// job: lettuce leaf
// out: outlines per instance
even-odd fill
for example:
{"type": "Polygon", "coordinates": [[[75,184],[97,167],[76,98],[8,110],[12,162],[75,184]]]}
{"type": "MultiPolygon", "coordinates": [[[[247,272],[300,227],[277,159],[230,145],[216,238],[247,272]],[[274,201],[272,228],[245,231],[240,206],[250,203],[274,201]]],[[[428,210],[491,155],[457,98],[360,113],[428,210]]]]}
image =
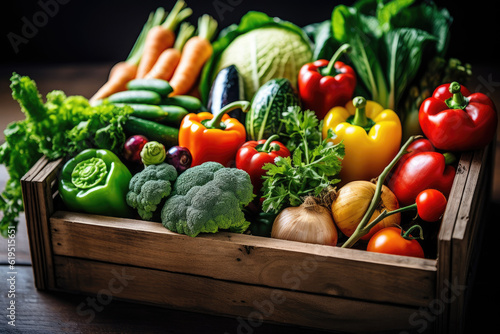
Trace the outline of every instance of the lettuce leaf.
{"type": "Polygon", "coordinates": [[[20,179],[24,176],[40,157],[44,155],[51,160],[73,155],[88,147],[105,148],[118,153],[126,140],[123,125],[133,110],[129,107],[120,107],[108,104],[97,106],[91,106],[86,98],[79,96],[66,96],[60,89],[49,92],[44,103],[35,82],[27,76],[21,76],[14,72],[11,78],[12,97],[19,103],[26,119],[10,123],[4,131],[5,137],[5,143],[0,146],[0,163],[5,165],[9,174],[9,179],[5,188],[0,195],[0,233],[5,237],[9,226],[17,227],[19,215],[24,211],[20,179]]]}

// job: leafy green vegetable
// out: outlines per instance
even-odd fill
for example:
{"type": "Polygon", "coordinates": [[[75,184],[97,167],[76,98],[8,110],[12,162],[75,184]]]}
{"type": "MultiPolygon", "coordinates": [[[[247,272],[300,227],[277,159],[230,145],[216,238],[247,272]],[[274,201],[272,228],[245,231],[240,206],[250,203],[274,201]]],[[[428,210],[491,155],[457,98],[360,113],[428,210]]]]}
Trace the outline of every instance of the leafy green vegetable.
{"type": "Polygon", "coordinates": [[[328,140],[334,134],[330,132],[328,138],[321,140],[321,130],[322,122],[318,122],[315,113],[309,110],[303,111],[298,107],[289,107],[288,112],[284,114],[283,122],[285,123],[288,139],[287,145],[293,150],[292,157],[276,158],[273,164],[267,164],[262,168],[267,170],[263,187],[263,211],[277,213],[284,208],[290,206],[298,206],[303,202],[303,198],[308,195],[317,196],[328,187],[341,181],[336,177],[340,171],[342,160],[345,154],[343,143],[335,145],[328,140]]]}
{"type": "Polygon", "coordinates": [[[3,214],[0,224],[0,231],[5,237],[8,226],[17,226],[19,215],[24,210],[23,206],[20,180],[43,154],[50,160],[66,156],[71,156],[84,149],[91,147],[108,149],[118,153],[126,139],[122,126],[133,111],[130,107],[119,107],[108,104],[93,107],[89,105],[88,100],[81,96],[73,96],[67,97],[61,90],[55,90],[47,94],[45,104],[35,82],[27,76],[21,76],[14,72],[11,78],[11,84],[12,96],[19,104],[25,116],[24,120],[14,122],[8,125],[4,132],[6,141],[0,148],[0,163],[5,165],[9,174],[9,179],[0,197],[0,209],[3,214]]]}
{"type": "Polygon", "coordinates": [[[325,59],[331,59],[331,58],[340,45],[333,37],[332,25],[330,20],[326,20],[322,22],[314,23],[305,26],[303,29],[307,36],[312,40],[313,44],[313,55],[312,60],[325,59]]]}
{"type": "Polygon", "coordinates": [[[273,78],[288,78],[295,88],[300,67],[312,59],[312,43],[303,30],[291,23],[277,18],[272,18],[261,12],[251,11],[244,15],[238,25],[234,24],[222,30],[217,39],[213,44],[213,55],[206,64],[202,73],[200,91],[203,100],[207,101],[211,85],[220,70],[234,64],[243,79],[246,100],[251,100],[254,94],[261,85],[273,78]]]}
{"type": "Polygon", "coordinates": [[[161,215],[162,224],[171,231],[194,237],[201,233],[215,233],[221,229],[242,233],[249,227],[249,223],[246,219],[242,209],[252,201],[254,197],[252,185],[249,174],[238,168],[227,168],[216,162],[206,162],[190,168],[180,174],[175,183],[172,195],[167,200],[162,210],[161,215]]]}
{"type": "Polygon", "coordinates": [[[425,57],[441,56],[445,54],[449,38],[449,30],[452,20],[447,10],[440,10],[431,2],[416,4],[414,0],[359,0],[351,7],[339,5],[334,8],[331,19],[333,38],[337,43],[349,43],[352,47],[349,57],[360,79],[359,90],[362,94],[388,108],[397,111],[400,102],[408,87],[416,76],[425,57]]]}

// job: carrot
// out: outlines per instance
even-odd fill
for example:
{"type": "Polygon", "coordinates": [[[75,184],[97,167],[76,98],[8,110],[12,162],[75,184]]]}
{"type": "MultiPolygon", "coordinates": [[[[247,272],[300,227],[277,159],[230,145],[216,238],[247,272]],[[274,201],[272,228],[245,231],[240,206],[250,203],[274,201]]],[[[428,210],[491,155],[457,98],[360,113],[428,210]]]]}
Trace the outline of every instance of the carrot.
{"type": "Polygon", "coordinates": [[[153,78],[162,79],[168,81],[170,80],[180,60],[183,47],[187,40],[192,37],[195,31],[195,27],[187,22],[181,24],[178,35],[172,48],[169,48],[162,52],[158,59],[153,67],[145,77],[146,78],[153,78]]]}
{"type": "Polygon", "coordinates": [[[91,103],[105,98],[117,92],[126,90],[126,86],[128,82],[136,77],[137,68],[144,45],[144,42],[146,35],[151,28],[158,25],[163,21],[165,12],[164,12],[163,8],[158,8],[155,12],[150,14],[147,21],[144,26],[126,60],[116,63],[110,70],[107,81],[100,88],[89,100],[91,103]]]}
{"type": "Polygon", "coordinates": [[[206,14],[199,18],[198,23],[198,35],[190,38],[185,44],[181,56],[181,58],[172,78],[171,77],[170,83],[174,90],[170,95],[181,95],[186,94],[192,89],[198,78],[205,63],[211,56],[213,52],[213,48],[211,44],[211,39],[215,34],[217,27],[217,21],[210,16],[206,14]]]}
{"type": "Polygon", "coordinates": [[[148,72],[152,69],[154,65],[163,51],[173,46],[175,39],[175,31],[177,27],[181,22],[192,14],[192,10],[189,8],[185,8],[186,4],[183,0],[178,0],[165,20],[162,24],[154,27],[149,31],[146,37],[143,54],[139,63],[136,78],[144,78],[148,72]]]}

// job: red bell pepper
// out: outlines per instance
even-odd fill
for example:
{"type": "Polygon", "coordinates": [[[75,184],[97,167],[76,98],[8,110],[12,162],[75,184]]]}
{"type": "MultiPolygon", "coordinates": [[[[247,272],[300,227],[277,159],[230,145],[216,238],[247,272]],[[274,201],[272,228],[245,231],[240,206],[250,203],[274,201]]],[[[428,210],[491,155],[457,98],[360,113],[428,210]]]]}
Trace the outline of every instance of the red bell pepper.
{"type": "Polygon", "coordinates": [[[454,155],[447,153],[443,153],[436,152],[434,148],[427,139],[420,139],[413,142],[407,149],[408,152],[397,163],[388,179],[388,186],[395,195],[401,206],[406,206],[414,203],[419,193],[427,189],[435,189],[440,191],[448,198],[453,182],[455,174],[455,168],[451,165],[455,160],[454,155]]]}
{"type": "Polygon", "coordinates": [[[236,155],[236,167],[246,171],[250,176],[252,184],[254,188],[254,192],[257,196],[260,192],[263,182],[262,176],[267,172],[261,168],[267,163],[274,163],[275,158],[280,157],[285,157],[290,156],[290,152],[286,146],[278,141],[274,141],[279,135],[273,135],[267,139],[263,139],[258,141],[248,141],[240,147],[236,155]]]}
{"type": "Polygon", "coordinates": [[[309,109],[315,112],[319,120],[323,119],[330,109],[336,106],[344,106],[348,101],[352,99],[356,85],[356,75],[354,69],[342,62],[337,60],[342,54],[348,50],[350,46],[345,44],[339,48],[330,61],[322,59],[303,65],[299,71],[298,80],[298,84],[299,94],[304,108],[309,109]]]}
{"type": "Polygon", "coordinates": [[[424,101],[421,105],[419,112],[419,122],[422,130],[425,135],[437,149],[452,151],[463,151],[479,149],[485,146],[493,140],[497,126],[497,113],[495,105],[489,97],[481,93],[475,93],[471,94],[465,87],[456,82],[439,86],[434,92],[432,96],[424,101]]]}

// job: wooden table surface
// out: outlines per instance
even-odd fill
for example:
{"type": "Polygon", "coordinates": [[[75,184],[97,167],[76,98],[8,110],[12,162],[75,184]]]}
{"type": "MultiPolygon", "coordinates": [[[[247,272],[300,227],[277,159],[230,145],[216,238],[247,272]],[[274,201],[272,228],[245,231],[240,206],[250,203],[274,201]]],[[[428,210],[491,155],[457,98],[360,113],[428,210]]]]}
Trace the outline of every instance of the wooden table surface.
{"type": "MultiPolygon", "coordinates": [[[[173,310],[147,305],[141,305],[115,300],[95,312],[95,316],[90,322],[88,315],[82,315],[78,310],[79,305],[89,302],[93,297],[88,296],[38,291],[34,287],[25,220],[21,214],[19,227],[16,237],[15,293],[16,307],[15,327],[8,325],[7,314],[10,270],[7,264],[7,240],[0,237],[0,313],[3,313],[0,320],[0,333],[9,332],[32,333],[236,333],[249,333],[238,319],[173,310]]],[[[500,289],[493,271],[500,255],[497,237],[500,233],[500,214],[496,209],[500,203],[500,133],[498,133],[492,195],[485,213],[486,228],[481,245],[481,254],[473,284],[469,288],[473,290],[468,304],[466,320],[467,333],[496,324],[495,317],[499,308],[496,301],[500,296],[500,289]]],[[[0,144],[4,142],[3,130],[9,122],[24,118],[17,104],[10,96],[9,79],[13,71],[29,76],[36,81],[43,96],[52,89],[61,89],[69,95],[81,95],[89,97],[98,89],[107,76],[110,64],[95,65],[70,64],[66,65],[27,65],[17,66],[11,65],[0,67],[0,144]]],[[[488,93],[500,107],[500,84],[494,81],[500,81],[498,68],[486,66],[479,68],[474,77],[474,85],[486,94],[488,93]]],[[[317,333],[309,330],[273,324],[264,324],[251,330],[252,333],[317,333]]],[[[0,189],[3,189],[8,176],[4,166],[0,164],[0,189]]]]}

